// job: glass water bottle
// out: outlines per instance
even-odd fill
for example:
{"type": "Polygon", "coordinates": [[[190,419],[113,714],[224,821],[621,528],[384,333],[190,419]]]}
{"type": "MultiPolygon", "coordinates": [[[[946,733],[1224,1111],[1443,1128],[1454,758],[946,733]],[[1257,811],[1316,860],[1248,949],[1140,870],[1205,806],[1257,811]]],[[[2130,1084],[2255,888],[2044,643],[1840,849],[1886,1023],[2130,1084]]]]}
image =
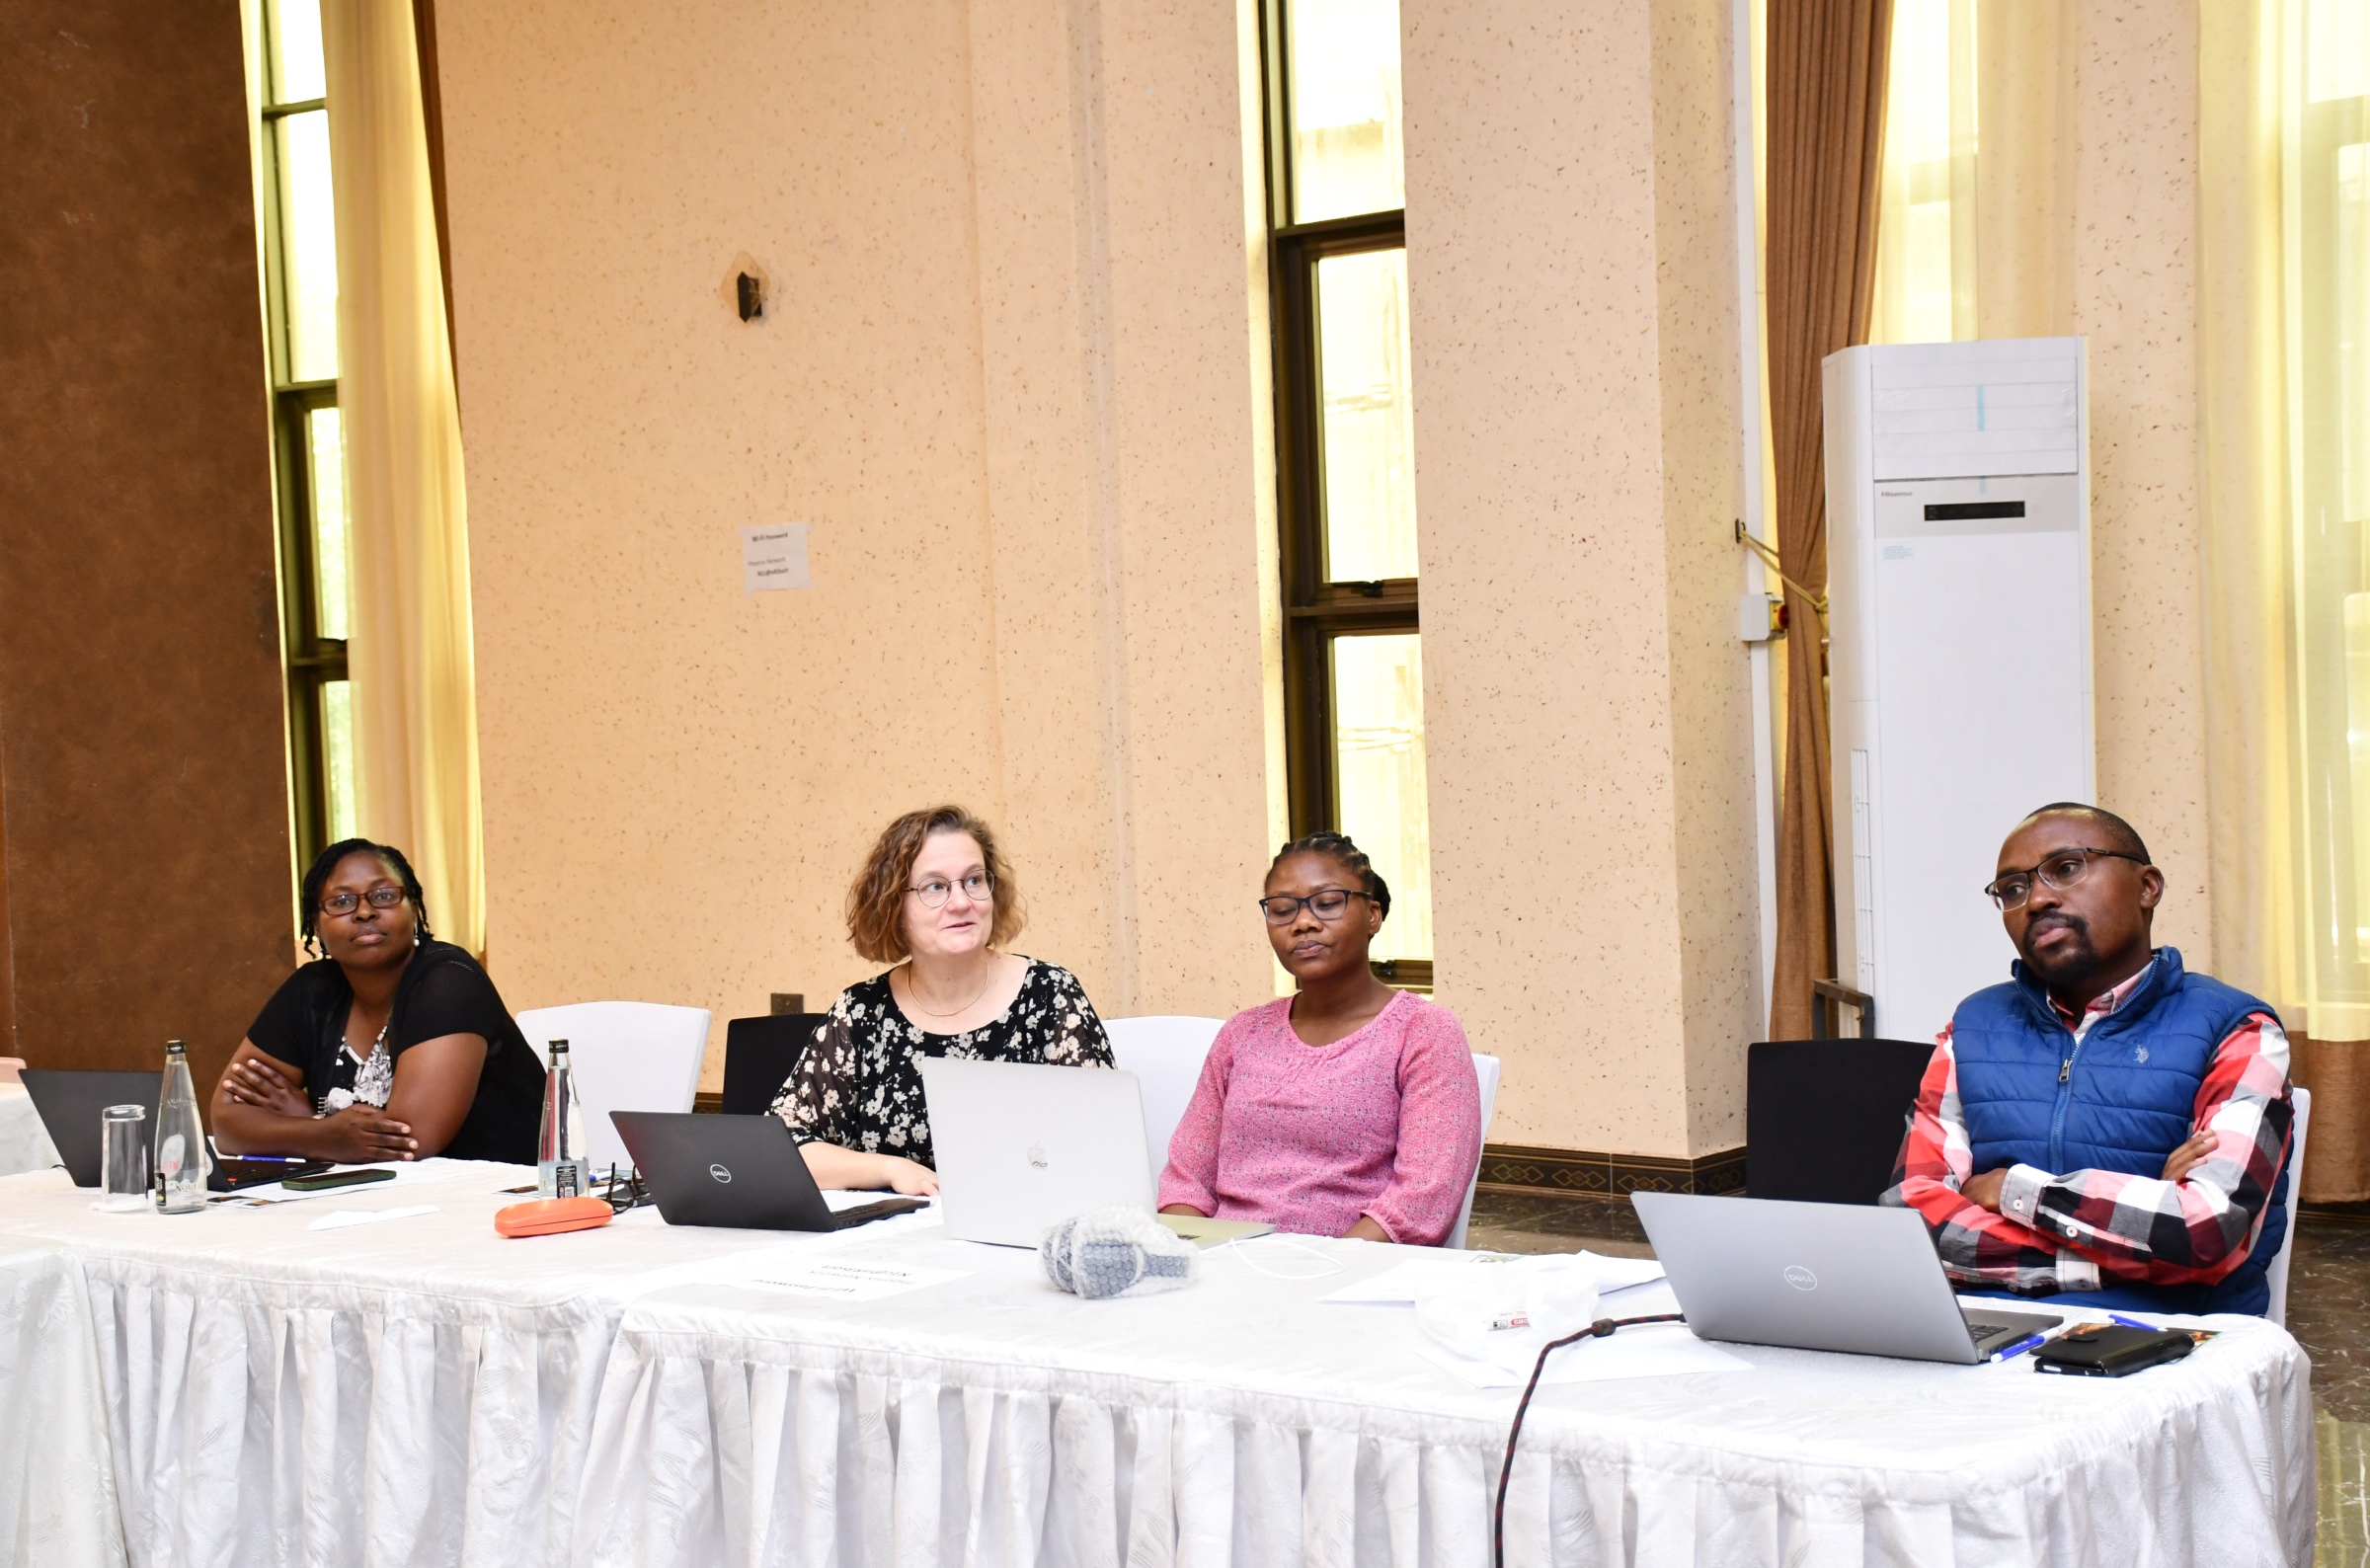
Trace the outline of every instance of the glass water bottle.
{"type": "Polygon", "coordinates": [[[207,1204],[206,1180],[209,1158],[184,1041],[168,1041],[159,1110],[154,1132],[154,1166],[158,1209],[165,1214],[200,1213],[207,1204]]]}
{"type": "Polygon", "coordinates": [[[546,1088],[541,1118],[538,1156],[538,1195],[544,1199],[580,1197],[587,1195],[586,1135],[583,1109],[574,1082],[567,1040],[549,1041],[546,1088]]]}

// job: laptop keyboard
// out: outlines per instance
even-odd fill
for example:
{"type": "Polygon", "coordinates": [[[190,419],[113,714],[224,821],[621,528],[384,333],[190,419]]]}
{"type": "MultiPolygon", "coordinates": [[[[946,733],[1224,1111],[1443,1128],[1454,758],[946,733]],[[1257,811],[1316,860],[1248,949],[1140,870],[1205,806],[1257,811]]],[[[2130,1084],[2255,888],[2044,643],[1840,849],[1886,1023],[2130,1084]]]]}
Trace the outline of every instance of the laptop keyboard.
{"type": "Polygon", "coordinates": [[[835,1212],[833,1218],[833,1229],[846,1228],[926,1207],[926,1200],[905,1197],[898,1197],[835,1212]]]}
{"type": "Polygon", "coordinates": [[[2045,1332],[2061,1325],[2065,1319],[2059,1315],[1962,1308],[1977,1352],[1988,1356],[2033,1334],[2045,1332]]]}

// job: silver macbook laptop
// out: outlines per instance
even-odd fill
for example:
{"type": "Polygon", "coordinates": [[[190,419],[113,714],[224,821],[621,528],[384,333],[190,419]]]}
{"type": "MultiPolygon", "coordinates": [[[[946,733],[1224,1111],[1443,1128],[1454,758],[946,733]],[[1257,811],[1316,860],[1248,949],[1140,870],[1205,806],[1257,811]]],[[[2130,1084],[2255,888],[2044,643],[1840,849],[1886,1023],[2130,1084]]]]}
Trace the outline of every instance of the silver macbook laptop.
{"type": "Polygon", "coordinates": [[[1050,1225],[1087,1211],[1117,1204],[1152,1210],[1154,1197],[1136,1074],[1110,1069],[935,1058],[920,1061],[945,1228],[952,1238],[1034,1248],[1050,1225]]]}
{"type": "Polygon", "coordinates": [[[2064,1322],[2063,1316],[1961,1305],[1944,1274],[1922,1216],[1913,1210],[1696,1195],[1635,1193],[1631,1199],[1691,1329],[1700,1338],[1968,1365],[2064,1322]]]}

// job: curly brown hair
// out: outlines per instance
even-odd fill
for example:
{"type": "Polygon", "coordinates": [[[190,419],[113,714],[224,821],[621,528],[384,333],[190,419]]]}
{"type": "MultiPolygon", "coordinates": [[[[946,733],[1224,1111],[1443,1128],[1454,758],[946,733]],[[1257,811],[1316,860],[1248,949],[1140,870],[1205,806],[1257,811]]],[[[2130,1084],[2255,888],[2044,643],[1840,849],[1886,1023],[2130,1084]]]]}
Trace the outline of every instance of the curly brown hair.
{"type": "Polygon", "coordinates": [[[859,955],[874,962],[897,963],[910,956],[904,932],[904,908],[911,867],[929,836],[942,832],[964,832],[979,842],[993,901],[988,945],[1000,946],[1019,933],[1025,920],[1017,884],[988,824],[959,806],[944,805],[908,813],[891,823],[880,835],[847,895],[846,915],[850,943],[859,955]]]}

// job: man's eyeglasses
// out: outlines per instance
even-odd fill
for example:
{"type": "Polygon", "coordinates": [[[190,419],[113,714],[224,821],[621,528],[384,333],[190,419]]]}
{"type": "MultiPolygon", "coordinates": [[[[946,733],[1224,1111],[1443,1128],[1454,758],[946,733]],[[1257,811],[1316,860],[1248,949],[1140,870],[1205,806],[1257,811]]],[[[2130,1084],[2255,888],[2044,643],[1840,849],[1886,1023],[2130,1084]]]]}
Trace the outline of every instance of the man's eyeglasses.
{"type": "Polygon", "coordinates": [[[319,905],[321,912],[334,915],[347,915],[356,910],[363,902],[367,902],[374,909],[388,909],[404,902],[407,896],[403,888],[381,886],[358,896],[351,892],[342,892],[330,895],[319,905]]]}
{"type": "Polygon", "coordinates": [[[992,884],[985,873],[975,872],[954,883],[939,879],[930,879],[906,891],[918,898],[925,906],[933,909],[945,906],[955,887],[959,887],[974,903],[989,902],[992,898],[992,884]]]}
{"type": "Polygon", "coordinates": [[[2010,911],[2023,906],[2030,896],[2035,878],[2059,892],[2071,890],[2085,878],[2094,858],[2120,858],[2146,865],[2144,857],[2126,852],[2081,847],[2058,850],[2034,868],[2003,874],[1983,889],[2001,910],[2010,911]]]}
{"type": "Polygon", "coordinates": [[[1293,923],[1304,906],[1312,911],[1320,920],[1331,921],[1340,918],[1346,910],[1350,898],[1372,898],[1363,892],[1327,889],[1303,899],[1290,896],[1272,896],[1261,899],[1258,902],[1267,923],[1280,926],[1293,923]]]}

